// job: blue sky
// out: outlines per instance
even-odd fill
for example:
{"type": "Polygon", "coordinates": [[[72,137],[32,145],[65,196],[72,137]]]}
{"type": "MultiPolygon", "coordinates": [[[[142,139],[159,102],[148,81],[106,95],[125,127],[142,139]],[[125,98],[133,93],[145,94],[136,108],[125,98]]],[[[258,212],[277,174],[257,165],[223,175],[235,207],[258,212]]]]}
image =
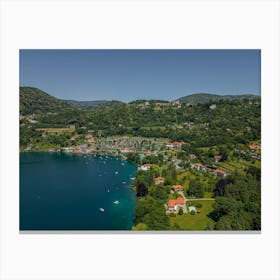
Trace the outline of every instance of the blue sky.
{"type": "Polygon", "coordinates": [[[260,50],[20,50],[20,85],[37,87],[54,96],[61,99],[86,100],[119,100],[127,102],[138,99],[156,99],[173,100],[186,95],[203,92],[226,95],[231,94],[255,94],[260,95],[260,70],[261,57],[260,50]]]}

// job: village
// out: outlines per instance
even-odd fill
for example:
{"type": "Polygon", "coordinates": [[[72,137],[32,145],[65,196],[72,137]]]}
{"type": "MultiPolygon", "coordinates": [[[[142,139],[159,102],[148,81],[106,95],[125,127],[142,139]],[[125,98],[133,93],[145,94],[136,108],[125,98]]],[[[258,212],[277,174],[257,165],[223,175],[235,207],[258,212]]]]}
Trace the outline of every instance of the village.
{"type": "MultiPolygon", "coordinates": [[[[202,157],[192,153],[188,154],[183,157],[177,156],[184,151],[182,147],[186,144],[184,141],[178,141],[170,142],[166,139],[139,137],[118,136],[112,137],[102,137],[94,136],[91,130],[84,137],[73,132],[70,140],[73,145],[56,150],[51,148],[48,152],[61,152],[73,154],[90,154],[111,155],[120,157],[124,160],[131,160],[138,164],[138,172],[149,172],[155,169],[160,176],[153,178],[153,186],[163,186],[169,189],[170,194],[167,201],[165,201],[164,206],[167,215],[171,217],[176,217],[176,215],[185,215],[188,213],[192,215],[200,215],[203,210],[201,202],[209,202],[213,204],[214,200],[212,192],[215,184],[219,179],[224,178],[232,174],[235,170],[224,168],[230,163],[229,159],[223,162],[222,155],[214,155],[210,161],[205,164],[201,162],[202,157]],[[205,196],[197,197],[188,193],[190,178],[195,178],[211,186],[204,192],[205,196]],[[170,166],[174,167],[178,175],[177,178],[185,178],[174,182],[170,185],[162,174],[163,168],[169,168],[170,166]]],[[[253,159],[260,160],[260,144],[252,144],[246,149],[234,149],[232,154],[248,155],[253,159]]],[[[57,131],[52,131],[40,130],[43,136],[49,133],[60,133],[57,131]]]]}

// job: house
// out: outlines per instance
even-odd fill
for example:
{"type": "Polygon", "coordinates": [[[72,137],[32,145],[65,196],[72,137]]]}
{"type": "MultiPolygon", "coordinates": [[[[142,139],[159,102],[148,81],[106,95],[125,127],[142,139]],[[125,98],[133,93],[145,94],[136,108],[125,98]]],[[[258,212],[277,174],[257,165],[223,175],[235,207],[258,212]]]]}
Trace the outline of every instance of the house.
{"type": "Polygon", "coordinates": [[[152,155],[151,151],[147,151],[143,154],[145,154],[145,156],[149,156],[152,155]]]}
{"type": "Polygon", "coordinates": [[[181,104],[179,100],[175,100],[177,101],[173,101],[171,104],[174,106],[180,106],[181,104]]]}
{"type": "Polygon", "coordinates": [[[182,191],[183,190],[183,186],[181,185],[173,185],[172,188],[177,191],[182,191]]]}
{"type": "Polygon", "coordinates": [[[180,142],[174,142],[172,143],[175,148],[181,148],[182,145],[186,143],[183,141],[180,142]]]}
{"type": "Polygon", "coordinates": [[[76,141],[78,137],[78,135],[75,135],[71,137],[70,140],[72,141],[76,141]]]}
{"type": "Polygon", "coordinates": [[[166,148],[170,149],[174,148],[173,144],[171,143],[167,144],[166,143],[166,148]]]}
{"type": "Polygon", "coordinates": [[[136,151],[136,149],[134,148],[130,148],[122,147],[121,149],[120,147],[120,152],[123,153],[135,153],[136,151]]]}
{"type": "Polygon", "coordinates": [[[165,179],[164,177],[158,177],[153,179],[155,185],[157,185],[161,183],[164,183],[165,179]]]}
{"type": "Polygon", "coordinates": [[[196,164],[192,164],[191,166],[199,171],[206,171],[206,167],[201,163],[194,163],[196,164]]]}
{"type": "Polygon", "coordinates": [[[215,155],[214,158],[214,160],[216,163],[220,161],[222,157],[223,156],[215,155]]]}
{"type": "Polygon", "coordinates": [[[191,159],[195,159],[196,157],[196,155],[194,154],[189,154],[189,158],[191,159]]]}
{"type": "Polygon", "coordinates": [[[228,172],[224,170],[218,169],[216,169],[213,173],[217,178],[217,176],[222,177],[226,177],[228,174],[228,172]]]}
{"type": "Polygon", "coordinates": [[[185,199],[183,197],[179,197],[176,199],[170,199],[167,204],[167,210],[170,211],[175,211],[179,210],[179,208],[185,205],[185,199]]]}
{"type": "Polygon", "coordinates": [[[140,170],[145,171],[151,170],[150,169],[150,164],[143,164],[140,168],[140,170]]]}
{"type": "Polygon", "coordinates": [[[249,145],[249,148],[252,150],[260,150],[261,148],[261,146],[256,144],[257,145],[249,145]]]}
{"type": "Polygon", "coordinates": [[[215,110],[217,106],[216,105],[216,104],[212,104],[208,107],[213,110],[214,108],[215,110]]]}
{"type": "Polygon", "coordinates": [[[180,142],[174,142],[166,144],[166,148],[172,149],[175,148],[181,148],[182,145],[186,143],[183,141],[180,142]]]}

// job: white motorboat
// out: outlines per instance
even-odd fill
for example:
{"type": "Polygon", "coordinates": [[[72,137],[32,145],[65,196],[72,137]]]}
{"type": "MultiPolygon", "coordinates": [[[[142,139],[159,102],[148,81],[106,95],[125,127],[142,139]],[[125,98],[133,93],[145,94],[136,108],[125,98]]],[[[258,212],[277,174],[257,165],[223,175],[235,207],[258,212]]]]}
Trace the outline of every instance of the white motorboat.
{"type": "Polygon", "coordinates": [[[119,204],[119,201],[117,200],[112,203],[116,204],[119,204]]]}
{"type": "Polygon", "coordinates": [[[103,212],[106,210],[103,208],[99,208],[100,211],[103,212]]]}

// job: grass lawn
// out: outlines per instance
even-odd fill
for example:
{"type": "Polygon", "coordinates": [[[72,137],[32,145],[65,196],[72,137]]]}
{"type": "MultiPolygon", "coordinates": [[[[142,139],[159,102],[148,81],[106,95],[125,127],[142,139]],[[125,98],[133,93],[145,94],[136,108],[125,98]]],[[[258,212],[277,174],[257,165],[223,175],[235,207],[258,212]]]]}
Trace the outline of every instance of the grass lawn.
{"type": "Polygon", "coordinates": [[[210,225],[214,225],[214,221],[211,219],[207,217],[207,214],[211,212],[213,210],[212,206],[214,202],[215,201],[204,201],[196,200],[198,201],[190,202],[187,204],[192,205],[199,203],[203,205],[201,209],[201,213],[193,215],[193,216],[189,213],[181,215],[177,215],[176,217],[170,217],[170,222],[171,226],[175,224],[177,224],[180,228],[180,230],[205,230],[206,227],[209,222],[210,225]]]}
{"type": "Polygon", "coordinates": [[[204,198],[212,198],[213,196],[213,192],[204,192],[204,198]]]}

